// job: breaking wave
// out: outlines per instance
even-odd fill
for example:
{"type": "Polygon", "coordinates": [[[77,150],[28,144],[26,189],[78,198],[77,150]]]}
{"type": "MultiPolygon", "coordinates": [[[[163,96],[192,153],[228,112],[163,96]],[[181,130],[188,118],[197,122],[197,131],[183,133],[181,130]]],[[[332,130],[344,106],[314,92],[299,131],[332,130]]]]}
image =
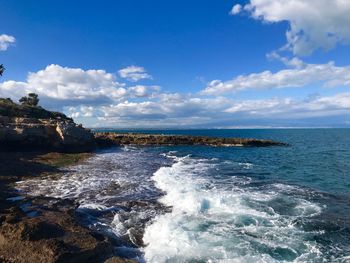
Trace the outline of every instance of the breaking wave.
{"type": "MultiPolygon", "coordinates": [[[[315,232],[307,232],[298,227],[298,223],[301,219],[318,215],[322,211],[319,206],[304,199],[287,197],[284,193],[284,188],[294,187],[280,184],[272,185],[267,189],[254,187],[241,187],[250,183],[248,178],[231,177],[219,179],[219,164],[214,160],[196,159],[189,156],[178,158],[171,154],[168,157],[174,159],[174,165],[167,167],[161,167],[152,178],[158,188],[166,193],[160,200],[163,205],[172,207],[172,212],[157,216],[146,229],[143,239],[146,246],[144,250],[146,262],[273,262],[288,261],[303,262],[317,259],[323,255],[312,238],[315,232]],[[285,207],[281,207],[281,202],[285,207]]],[[[249,169],[253,165],[242,164],[249,169]]]]}

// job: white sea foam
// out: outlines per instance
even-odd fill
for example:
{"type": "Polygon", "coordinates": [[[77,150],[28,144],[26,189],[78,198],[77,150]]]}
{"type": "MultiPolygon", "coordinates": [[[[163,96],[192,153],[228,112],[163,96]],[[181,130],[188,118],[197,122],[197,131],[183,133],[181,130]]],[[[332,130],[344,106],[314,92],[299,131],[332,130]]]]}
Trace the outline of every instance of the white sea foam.
{"type": "Polygon", "coordinates": [[[251,163],[246,162],[244,163],[237,163],[245,169],[252,169],[254,165],[251,163]]]}
{"type": "MultiPolygon", "coordinates": [[[[79,205],[77,211],[84,215],[85,222],[91,227],[111,234],[128,242],[128,234],[130,240],[135,243],[128,229],[138,227],[139,229],[143,227],[141,222],[145,222],[156,213],[156,208],[147,204],[143,206],[131,205],[127,202],[155,200],[159,195],[159,190],[154,187],[154,183],[150,178],[154,170],[158,169],[157,160],[152,154],[144,153],[142,149],[131,147],[125,147],[120,149],[114,149],[96,154],[93,158],[82,164],[66,168],[62,174],[45,178],[36,178],[19,182],[17,184],[17,188],[29,195],[36,196],[41,195],[56,198],[66,198],[75,200],[79,205]],[[152,167],[156,164],[156,168],[152,167]]],[[[123,247],[123,251],[128,250],[123,247]]]]}
{"type": "MultiPolygon", "coordinates": [[[[188,156],[180,158],[171,156],[175,161],[171,167],[161,167],[152,178],[158,188],[167,193],[159,201],[168,206],[172,206],[172,213],[157,216],[153,222],[146,228],[143,240],[147,245],[144,250],[146,262],[185,262],[196,260],[210,262],[279,262],[284,260],[293,260],[297,262],[303,262],[320,255],[320,251],[314,243],[306,241],[306,237],[310,234],[298,228],[294,223],[298,216],[276,212],[270,204],[274,198],[278,198],[283,193],[276,191],[259,191],[248,188],[244,190],[234,186],[229,188],[216,185],[207,175],[216,171],[215,166],[210,160],[192,158],[188,156]]],[[[318,205],[304,200],[295,199],[294,214],[300,213],[302,217],[315,215],[321,211],[318,205]]]]}
{"type": "MultiPolygon", "coordinates": [[[[299,197],[283,196],[284,191],[289,193],[299,190],[293,186],[276,184],[264,189],[249,186],[252,179],[246,176],[220,176],[222,165],[227,166],[227,172],[237,168],[253,170],[255,165],[250,163],[226,162],[220,163],[220,159],[197,159],[190,156],[177,157],[178,152],[169,152],[166,156],[175,163],[170,166],[162,167],[152,175],[151,169],[158,170],[159,162],[154,169],[157,158],[133,147],[127,147],[120,151],[115,151],[100,153],[84,164],[72,167],[61,176],[56,178],[36,179],[18,182],[18,188],[32,195],[42,195],[60,198],[70,198],[78,201],[80,205],[78,209],[97,219],[94,223],[98,229],[105,229],[119,237],[130,236],[131,243],[137,243],[131,232],[140,221],[146,222],[156,214],[159,208],[152,208],[150,204],[139,210],[130,207],[124,211],[123,205],[125,200],[153,200],[159,196],[159,192],[153,185],[166,193],[160,200],[164,205],[172,207],[172,211],[158,216],[147,226],[143,240],[147,245],[143,251],[146,262],[187,262],[194,260],[209,262],[280,262],[279,256],[292,259],[296,262],[307,262],[316,257],[321,257],[321,253],[315,243],[309,242],[306,237],[310,234],[297,227],[298,219],[314,216],[322,211],[318,205],[299,197]],[[273,206],[279,198],[288,205],[273,206]],[[108,213],[109,217],[105,218],[101,216],[108,213]]],[[[122,245],[117,250],[127,254],[135,249],[122,245]]]]}

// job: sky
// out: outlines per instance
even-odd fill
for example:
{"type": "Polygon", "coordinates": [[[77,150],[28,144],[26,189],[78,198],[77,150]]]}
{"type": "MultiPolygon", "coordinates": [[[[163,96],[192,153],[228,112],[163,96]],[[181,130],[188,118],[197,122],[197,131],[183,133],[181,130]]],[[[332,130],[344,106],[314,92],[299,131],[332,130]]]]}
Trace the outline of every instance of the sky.
{"type": "Polygon", "coordinates": [[[31,91],[39,94],[40,105],[51,110],[61,111],[88,127],[143,128],[201,128],[350,127],[350,18],[350,0],[231,0],[166,0],[139,1],[133,0],[70,1],[16,0],[0,0],[0,64],[4,64],[6,71],[0,79],[0,97],[9,97],[16,101],[31,91]]]}

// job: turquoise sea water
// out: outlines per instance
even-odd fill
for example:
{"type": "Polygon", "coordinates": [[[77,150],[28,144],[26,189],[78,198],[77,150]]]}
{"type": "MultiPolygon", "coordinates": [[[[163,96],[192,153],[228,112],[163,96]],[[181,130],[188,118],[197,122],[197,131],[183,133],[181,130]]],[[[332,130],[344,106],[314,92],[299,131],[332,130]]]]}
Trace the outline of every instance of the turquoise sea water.
{"type": "Polygon", "coordinates": [[[321,191],[332,194],[339,194],[350,195],[350,129],[249,129],[227,130],[219,129],[221,130],[140,130],[131,132],[163,134],[179,134],[205,136],[226,137],[234,137],[268,139],[289,143],[291,147],[252,148],[235,148],[189,147],[179,148],[186,154],[188,153],[198,157],[230,159],[243,162],[251,162],[257,164],[263,171],[258,171],[263,174],[264,180],[279,180],[284,182],[312,188],[321,191]]]}
{"type": "Polygon", "coordinates": [[[117,251],[136,258],[142,262],[350,262],[350,129],[302,129],[250,130],[166,130],[136,131],[150,133],[199,135],[223,137],[240,137],[269,139],[289,143],[289,147],[272,147],[260,148],[188,146],[158,147],[122,147],[101,151],[88,163],[75,167],[58,181],[24,182],[18,185],[32,194],[41,194],[74,199],[80,203],[79,212],[90,227],[128,241],[117,246],[117,251]]]}

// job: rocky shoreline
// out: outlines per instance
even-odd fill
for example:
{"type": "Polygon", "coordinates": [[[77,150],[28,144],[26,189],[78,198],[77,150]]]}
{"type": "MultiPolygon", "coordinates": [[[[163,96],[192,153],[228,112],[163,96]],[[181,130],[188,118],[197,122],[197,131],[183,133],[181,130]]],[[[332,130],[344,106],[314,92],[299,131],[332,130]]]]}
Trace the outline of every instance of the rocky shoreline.
{"type": "Polygon", "coordinates": [[[64,167],[84,161],[92,155],[87,153],[77,154],[30,152],[21,153],[15,152],[0,152],[1,165],[0,171],[0,262],[106,262],[134,262],[134,261],[117,257],[113,248],[113,240],[80,225],[76,211],[78,205],[73,200],[50,198],[42,196],[34,197],[23,195],[14,189],[15,183],[22,180],[51,175],[58,176],[64,172],[64,167]]]}
{"type": "Polygon", "coordinates": [[[43,197],[30,197],[15,190],[15,183],[35,177],[41,177],[50,175],[59,176],[64,172],[64,167],[80,162],[91,156],[96,149],[101,148],[125,145],[152,146],[200,145],[220,147],[250,147],[285,146],[286,144],[267,140],[232,138],[216,138],[199,136],[101,132],[94,132],[74,123],[74,121],[63,114],[47,111],[41,107],[23,106],[1,99],[0,109],[0,177],[0,262],[134,262],[133,260],[122,258],[117,255],[113,249],[115,241],[81,225],[76,210],[78,204],[71,200],[43,197]]]}
{"type": "Polygon", "coordinates": [[[125,145],[152,146],[166,146],[189,145],[199,145],[219,147],[256,147],[279,146],[287,146],[287,144],[270,140],[266,140],[243,138],[224,138],[201,136],[179,135],[148,134],[136,133],[127,133],[105,132],[95,132],[94,135],[97,146],[102,147],[125,145]]]}
{"type": "Polygon", "coordinates": [[[92,132],[88,129],[76,124],[70,119],[42,119],[15,117],[0,116],[0,149],[13,151],[24,150],[43,150],[48,151],[71,152],[75,153],[92,151],[100,147],[107,147],[123,145],[158,146],[199,145],[225,147],[255,147],[278,146],[286,146],[286,144],[270,140],[266,140],[246,138],[221,138],[201,136],[179,135],[148,134],[132,133],[100,132],[92,132]]]}

